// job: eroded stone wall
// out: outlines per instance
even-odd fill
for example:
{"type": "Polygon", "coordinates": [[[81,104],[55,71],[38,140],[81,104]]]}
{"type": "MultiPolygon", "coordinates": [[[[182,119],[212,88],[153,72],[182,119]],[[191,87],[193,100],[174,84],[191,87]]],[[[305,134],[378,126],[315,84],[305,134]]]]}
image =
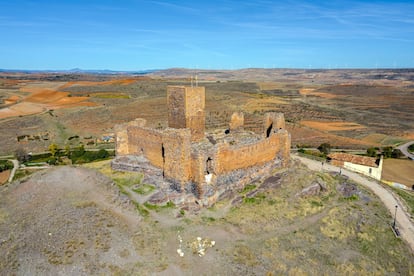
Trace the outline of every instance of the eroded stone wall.
{"type": "Polygon", "coordinates": [[[167,89],[168,119],[168,126],[171,128],[175,128],[179,129],[183,128],[187,128],[191,130],[191,137],[192,141],[198,141],[204,138],[205,132],[205,88],[203,87],[168,86],[167,89]]]}
{"type": "Polygon", "coordinates": [[[114,129],[116,138],[115,139],[115,146],[116,154],[117,156],[128,155],[129,153],[128,133],[127,132],[127,124],[119,124],[121,125],[116,125],[114,129]]]}
{"type": "Polygon", "coordinates": [[[162,149],[163,145],[162,136],[162,131],[150,128],[135,126],[128,126],[127,129],[128,133],[129,147],[129,154],[137,155],[141,155],[148,159],[153,165],[159,168],[163,169],[163,160],[162,149]]]}
{"type": "Polygon", "coordinates": [[[171,128],[186,128],[185,103],[186,98],[185,95],[185,87],[181,86],[167,86],[167,97],[168,119],[168,126],[171,128]]]}
{"type": "Polygon", "coordinates": [[[264,133],[267,138],[269,136],[271,132],[275,132],[282,129],[285,129],[285,123],[284,114],[282,113],[270,112],[265,114],[264,123],[264,133]]]}
{"type": "Polygon", "coordinates": [[[185,115],[186,119],[186,127],[191,130],[191,137],[192,141],[198,141],[204,138],[205,134],[205,87],[185,87],[185,93],[186,99],[185,97],[186,113],[185,115]]]}
{"type": "Polygon", "coordinates": [[[229,127],[230,131],[235,131],[242,130],[244,126],[244,114],[241,112],[237,112],[233,113],[230,120],[229,127]]]}
{"type": "Polygon", "coordinates": [[[215,170],[217,174],[223,174],[234,170],[246,168],[257,165],[260,165],[271,161],[277,158],[289,158],[286,154],[285,148],[289,145],[289,134],[285,131],[280,133],[272,135],[270,137],[248,145],[238,146],[232,146],[227,144],[220,145],[215,156],[215,170]]]}
{"type": "Polygon", "coordinates": [[[180,187],[176,187],[182,190],[184,186],[191,178],[191,135],[189,129],[173,129],[169,128],[164,131],[162,137],[163,150],[164,164],[164,176],[174,180],[182,186],[180,187]]]}
{"type": "Polygon", "coordinates": [[[115,125],[115,144],[116,154],[120,156],[121,155],[126,155],[130,154],[129,145],[130,145],[128,137],[128,132],[127,130],[128,126],[137,126],[144,127],[146,124],[146,120],[140,118],[133,121],[123,124],[115,125]]]}

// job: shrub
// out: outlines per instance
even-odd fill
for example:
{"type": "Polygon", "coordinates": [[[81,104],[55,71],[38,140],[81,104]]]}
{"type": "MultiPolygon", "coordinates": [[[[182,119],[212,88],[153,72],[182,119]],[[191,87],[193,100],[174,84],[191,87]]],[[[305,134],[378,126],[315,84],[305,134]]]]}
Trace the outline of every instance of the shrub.
{"type": "Polygon", "coordinates": [[[376,157],[377,155],[377,149],[373,147],[371,147],[367,149],[367,156],[372,157],[376,157]]]}
{"type": "Polygon", "coordinates": [[[56,165],[58,160],[56,159],[57,158],[53,156],[46,162],[50,165],[56,165]]]}
{"type": "Polygon", "coordinates": [[[26,150],[22,148],[18,148],[15,152],[15,156],[18,161],[22,163],[29,161],[30,157],[26,150]]]}
{"type": "Polygon", "coordinates": [[[317,149],[322,153],[326,155],[328,155],[330,153],[331,149],[331,145],[328,143],[322,143],[317,149]]]}
{"type": "Polygon", "coordinates": [[[8,170],[13,169],[13,167],[14,167],[12,162],[7,160],[0,160],[0,172],[8,170]]]}
{"type": "Polygon", "coordinates": [[[392,152],[391,157],[394,158],[401,158],[405,155],[400,151],[402,150],[396,149],[395,148],[392,152]]]}
{"type": "Polygon", "coordinates": [[[98,152],[92,151],[85,151],[83,147],[83,146],[77,150],[73,151],[70,156],[70,158],[72,161],[72,163],[79,164],[91,162],[108,158],[110,155],[108,151],[104,149],[99,150],[98,152]]]}

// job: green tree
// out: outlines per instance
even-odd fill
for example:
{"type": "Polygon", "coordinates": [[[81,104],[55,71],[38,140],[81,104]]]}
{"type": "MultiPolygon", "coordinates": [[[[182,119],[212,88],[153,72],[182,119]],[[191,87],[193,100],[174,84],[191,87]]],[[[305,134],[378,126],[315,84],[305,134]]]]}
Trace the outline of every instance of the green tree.
{"type": "Polygon", "coordinates": [[[322,153],[326,155],[328,155],[330,153],[331,149],[331,145],[328,143],[322,143],[317,149],[322,153]]]}
{"type": "Polygon", "coordinates": [[[96,158],[99,159],[104,159],[108,157],[109,155],[108,151],[107,151],[104,149],[100,149],[97,153],[96,158]]]}
{"type": "Polygon", "coordinates": [[[395,148],[392,152],[391,157],[394,158],[401,158],[405,155],[400,151],[402,150],[396,149],[395,148]]]}
{"type": "Polygon", "coordinates": [[[373,147],[371,147],[367,149],[367,156],[374,157],[378,156],[377,155],[377,149],[373,147]]]}
{"type": "Polygon", "coordinates": [[[8,160],[0,160],[0,172],[8,170],[13,169],[14,166],[12,162],[8,160]]]}
{"type": "Polygon", "coordinates": [[[80,144],[78,147],[78,151],[80,156],[81,156],[85,153],[85,149],[83,144],[80,144]]]}
{"type": "Polygon", "coordinates": [[[384,158],[388,158],[392,157],[393,147],[389,146],[390,147],[386,147],[382,148],[382,153],[384,156],[384,158]]]}
{"type": "Polygon", "coordinates": [[[49,158],[47,162],[47,163],[51,165],[55,165],[59,162],[58,161],[56,157],[53,156],[49,158]]]}
{"type": "Polygon", "coordinates": [[[22,163],[29,161],[30,157],[26,150],[21,147],[19,147],[15,152],[15,156],[18,161],[22,163]]]}
{"type": "Polygon", "coordinates": [[[70,145],[66,144],[65,147],[65,155],[69,157],[70,157],[71,149],[70,150],[70,145]]]}

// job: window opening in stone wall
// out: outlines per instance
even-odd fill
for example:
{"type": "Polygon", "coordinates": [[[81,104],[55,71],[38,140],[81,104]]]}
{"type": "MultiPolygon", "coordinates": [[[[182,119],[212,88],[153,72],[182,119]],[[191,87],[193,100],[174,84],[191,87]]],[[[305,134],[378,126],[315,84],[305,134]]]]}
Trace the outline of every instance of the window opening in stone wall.
{"type": "Polygon", "coordinates": [[[213,172],[213,169],[212,158],[208,157],[206,161],[206,174],[209,174],[213,172]]]}
{"type": "Polygon", "coordinates": [[[162,155],[162,160],[163,166],[162,175],[164,178],[164,172],[165,158],[165,149],[162,143],[162,149],[161,147],[162,155]]]}
{"type": "Polygon", "coordinates": [[[270,137],[271,132],[273,127],[273,123],[272,122],[268,128],[267,128],[266,132],[266,136],[267,138],[270,137]]]}

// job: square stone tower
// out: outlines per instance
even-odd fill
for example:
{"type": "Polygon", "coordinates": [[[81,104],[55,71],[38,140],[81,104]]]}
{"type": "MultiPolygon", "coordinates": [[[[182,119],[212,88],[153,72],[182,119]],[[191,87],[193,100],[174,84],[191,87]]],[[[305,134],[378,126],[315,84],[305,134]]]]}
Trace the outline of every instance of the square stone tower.
{"type": "Polygon", "coordinates": [[[191,141],[199,141],[204,138],[205,134],[205,87],[169,86],[168,86],[167,89],[168,122],[168,126],[172,128],[188,128],[191,132],[191,141]]]}

